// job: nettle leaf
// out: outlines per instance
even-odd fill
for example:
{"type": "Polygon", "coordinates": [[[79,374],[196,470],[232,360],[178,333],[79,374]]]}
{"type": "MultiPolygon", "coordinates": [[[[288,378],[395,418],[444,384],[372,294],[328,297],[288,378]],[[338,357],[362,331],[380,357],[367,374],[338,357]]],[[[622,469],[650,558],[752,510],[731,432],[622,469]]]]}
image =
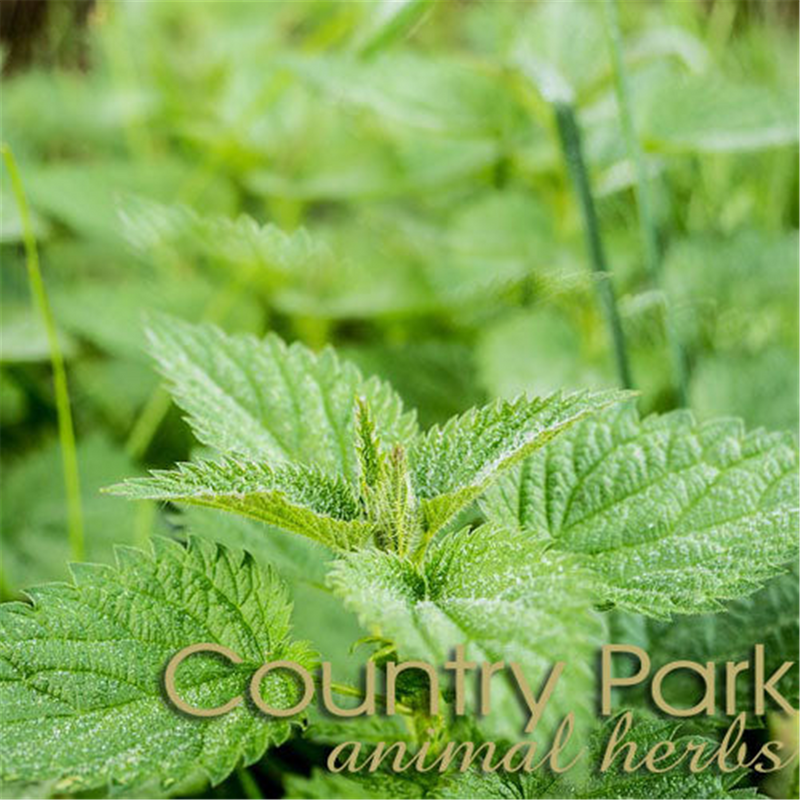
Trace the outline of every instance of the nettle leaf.
{"type": "Polygon", "coordinates": [[[349,485],[341,478],[328,475],[318,469],[294,464],[283,464],[273,468],[263,462],[243,461],[229,458],[219,462],[205,461],[179,464],[177,471],[154,470],[149,478],[133,478],[111,487],[108,491],[134,499],[173,501],[225,510],[258,520],[281,529],[303,535],[339,550],[351,549],[362,543],[373,532],[369,521],[359,519],[360,509],[358,500],[349,485]]]}
{"type": "MultiPolygon", "coordinates": [[[[363,663],[362,651],[351,651],[351,644],[362,636],[363,632],[354,614],[346,610],[341,602],[324,584],[331,556],[330,551],[306,537],[281,535],[270,535],[271,531],[262,523],[237,515],[192,506],[187,508],[179,515],[172,515],[171,522],[187,531],[193,536],[200,536],[214,542],[224,542],[229,547],[245,550],[261,563],[272,565],[288,585],[294,604],[292,616],[293,630],[297,638],[308,640],[324,660],[333,663],[333,672],[340,681],[350,680],[353,685],[357,685],[363,663]]],[[[346,720],[350,725],[355,720],[346,720]]]]}
{"type": "Polygon", "coordinates": [[[428,530],[434,532],[443,526],[459,511],[480,495],[503,471],[547,443],[557,435],[589,414],[625,397],[621,392],[581,393],[555,393],[543,398],[519,398],[513,402],[499,401],[452,419],[442,427],[435,426],[412,446],[409,457],[415,487],[428,530]]]}
{"type": "Polygon", "coordinates": [[[375,772],[343,773],[335,774],[316,768],[309,777],[290,775],[286,784],[287,797],[308,800],[328,800],[332,798],[348,798],[352,800],[375,800],[382,798],[417,800],[461,800],[466,797],[475,800],[518,800],[522,798],[557,798],[561,795],[549,791],[551,786],[561,786],[553,778],[538,772],[532,773],[484,772],[475,767],[462,772],[453,770],[442,774],[437,772],[422,774],[411,771],[399,774],[384,768],[375,772]]]}
{"type": "MultiPolygon", "coordinates": [[[[437,798],[441,800],[460,800],[465,797],[474,800],[519,800],[523,798],[634,798],[650,797],[682,799],[687,798],[764,798],[754,787],[740,786],[746,774],[744,769],[725,774],[713,769],[693,774],[684,763],[659,775],[642,768],[631,773],[623,771],[621,756],[608,771],[591,770],[583,780],[575,781],[577,769],[559,775],[546,771],[512,773],[502,770],[487,773],[475,767],[462,772],[397,775],[388,771],[332,774],[316,768],[308,778],[291,776],[287,784],[287,796],[291,798],[399,798],[437,798]]],[[[683,734],[678,724],[638,714],[625,741],[636,745],[638,753],[644,754],[660,742],[673,741],[678,753],[690,743],[704,746],[711,753],[718,743],[704,736],[683,734]]],[[[613,719],[591,735],[587,762],[599,764],[603,757],[606,744],[617,719],[613,719]]]]}
{"type": "MultiPolygon", "coordinates": [[[[682,617],[669,623],[650,619],[645,624],[643,645],[652,659],[653,670],[677,658],[700,662],[713,661],[720,664],[729,661],[749,661],[753,656],[753,643],[764,644],[764,673],[771,676],[785,661],[800,662],[800,561],[795,561],[789,573],[776,578],[755,594],[735,600],[721,614],[682,617]]],[[[781,678],[780,691],[789,703],[796,707],[800,704],[800,670],[792,669],[781,678]]],[[[749,674],[739,678],[736,683],[737,710],[751,709],[753,688],[749,674]]],[[[697,683],[689,678],[687,682],[687,707],[696,703],[697,683]]],[[[719,709],[725,708],[724,686],[719,686],[719,709]]]]}
{"type": "Polygon", "coordinates": [[[332,260],[333,255],[327,247],[313,238],[305,228],[289,234],[273,224],[262,225],[247,215],[241,215],[234,219],[220,215],[200,215],[188,206],[161,204],[141,197],[131,196],[123,201],[120,212],[124,236],[135,249],[147,254],[155,252],[161,255],[171,249],[184,260],[191,256],[204,258],[237,269],[256,265],[261,271],[261,277],[286,278],[296,273],[303,274],[332,260]]]}
{"type": "Polygon", "coordinates": [[[477,497],[509,467],[588,414],[626,396],[618,392],[565,394],[497,403],[470,412],[418,437],[414,415],[404,413],[398,396],[376,377],[365,381],[355,367],[339,360],[330,348],[317,356],[298,344],[287,347],[279,338],[229,337],[214,327],[190,325],[160,316],[151,331],[153,349],[200,440],[238,459],[183,466],[176,472],[158,472],[115,489],[130,497],[181,501],[233,511],[312,538],[341,551],[361,547],[373,534],[379,546],[403,554],[424,549],[434,534],[477,497]]]}
{"type": "MultiPolygon", "coordinates": [[[[542,725],[548,727],[572,710],[578,718],[592,702],[592,657],[604,634],[604,623],[591,607],[589,579],[572,556],[548,550],[519,531],[486,525],[472,531],[464,530],[449,534],[434,544],[420,568],[392,554],[371,550],[348,554],[333,565],[328,584],[358,616],[365,627],[395,642],[399,655],[440,665],[450,658],[454,646],[464,644],[467,658],[476,661],[518,661],[531,685],[538,685],[555,661],[564,660],[568,664],[553,695],[542,725]]],[[[526,722],[518,697],[509,683],[499,680],[492,693],[492,712],[485,720],[487,727],[515,739],[526,722]]]]}
{"type": "Polygon", "coordinates": [[[384,770],[374,773],[335,774],[323,769],[315,768],[310,776],[306,777],[296,774],[288,774],[285,783],[286,797],[301,800],[330,800],[330,798],[348,798],[352,800],[373,800],[394,799],[412,800],[440,796],[431,792],[437,789],[439,784],[444,782],[438,776],[422,775],[418,773],[394,773],[384,770]]]}
{"type": "Polygon", "coordinates": [[[798,141],[798,107],[795,92],[777,91],[773,88],[700,76],[675,76],[666,72],[663,80],[652,82],[647,93],[642,93],[639,100],[643,143],[648,150],[672,153],[723,153],[749,151],[790,145],[798,141]]]}
{"type": "Polygon", "coordinates": [[[449,57],[423,58],[407,50],[381,54],[366,61],[348,57],[283,55],[281,64],[304,80],[317,87],[334,102],[343,103],[372,112],[388,126],[416,129],[435,135],[450,135],[458,139],[494,137],[504,130],[510,133],[523,118],[518,105],[506,85],[472,66],[469,62],[449,57]]]}
{"type": "MultiPolygon", "coordinates": [[[[177,689],[185,701],[198,707],[217,707],[244,691],[253,670],[268,660],[287,659],[313,669],[314,656],[305,644],[289,640],[290,603],[285,587],[272,569],[258,567],[251,557],[195,538],[186,549],[169,540],[155,539],[152,555],[130,548],[118,548],[118,568],[83,563],[73,566],[74,584],[49,584],[29,592],[33,604],[17,602],[0,605],[0,715],[3,719],[0,776],[5,784],[54,781],[57,793],[107,788],[116,791],[156,780],[165,788],[199,772],[217,784],[241,761],[252,764],[268,747],[286,741],[296,720],[267,717],[245,702],[223,716],[202,719],[177,713],[166,701],[162,684],[165,665],[184,646],[209,641],[233,649],[244,661],[238,665],[198,654],[186,660],[177,671],[177,689]]],[[[276,707],[289,707],[299,699],[299,688],[290,676],[277,671],[267,676],[260,690],[266,702],[276,707]]]]}
{"type": "Polygon", "coordinates": [[[543,451],[537,453],[490,491],[482,505],[489,519],[520,526],[537,540],[576,554],[597,577],[599,598],[627,609],[654,616],[719,610],[720,601],[749,593],[797,554],[797,449],[791,436],[758,430],[746,434],[740,421],[725,419],[698,424],[688,411],[641,419],[632,406],[608,410],[572,429],[543,451]]]}
{"type": "Polygon", "coordinates": [[[197,326],[163,316],[154,318],[148,330],[152,350],[168,380],[169,387],[177,403],[188,413],[188,419],[199,440],[225,454],[273,462],[297,461],[353,481],[357,474],[357,459],[354,442],[355,396],[362,396],[370,406],[384,445],[389,446],[415,436],[416,424],[414,414],[404,413],[401,400],[389,386],[376,378],[364,379],[354,365],[341,361],[329,347],[317,355],[300,344],[286,345],[276,334],[260,340],[249,336],[228,336],[214,326],[197,326]]]}
{"type": "MultiPolygon", "coordinates": [[[[698,773],[690,771],[687,760],[672,769],[656,774],[643,767],[631,772],[624,770],[624,755],[620,755],[606,771],[591,770],[582,782],[575,784],[569,772],[560,777],[550,797],[599,798],[636,798],[647,797],[670,798],[757,798],[763,796],[755,789],[747,786],[737,788],[748,772],[743,769],[732,769],[725,774],[714,768],[698,773]]],[[[682,754],[689,743],[704,744],[710,754],[719,743],[704,735],[683,733],[680,724],[672,720],[661,720],[648,713],[635,713],[632,718],[631,727],[622,740],[627,743],[635,743],[638,760],[660,742],[673,741],[676,754],[682,754]]],[[[589,761],[597,765],[602,761],[612,732],[619,722],[619,718],[612,718],[599,727],[589,741],[589,761]]]]}

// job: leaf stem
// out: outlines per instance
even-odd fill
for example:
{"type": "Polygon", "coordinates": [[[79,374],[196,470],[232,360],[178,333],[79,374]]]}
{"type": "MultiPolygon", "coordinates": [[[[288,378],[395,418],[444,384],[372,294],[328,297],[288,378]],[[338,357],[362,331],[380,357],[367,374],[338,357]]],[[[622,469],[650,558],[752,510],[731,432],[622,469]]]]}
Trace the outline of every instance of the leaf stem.
{"type": "Polygon", "coordinates": [[[262,800],[263,795],[255,779],[247,767],[241,765],[236,768],[236,774],[242,788],[245,798],[252,800],[262,800]]]}
{"type": "Polygon", "coordinates": [[[151,393],[134,422],[125,444],[125,449],[128,455],[137,460],[143,458],[162,421],[169,410],[171,403],[171,399],[164,387],[158,386],[151,393]]]}
{"type": "MultiPolygon", "coordinates": [[[[607,37],[611,54],[615,89],[626,147],[635,171],[634,193],[637,207],[639,228],[644,250],[646,270],[654,287],[658,289],[661,267],[661,261],[649,187],[649,182],[644,157],[634,123],[628,76],[623,55],[617,0],[604,0],[604,6],[607,37]]],[[[680,405],[685,406],[687,402],[687,381],[685,355],[682,347],[676,336],[669,305],[665,302],[664,317],[665,333],[672,360],[677,393],[680,405]]]]}
{"type": "MultiPolygon", "coordinates": [[[[347,685],[331,681],[330,686],[331,691],[341,695],[360,699],[364,699],[365,696],[361,690],[347,685]]],[[[395,710],[401,714],[412,717],[415,713],[414,709],[396,701],[395,706],[395,710]]],[[[385,708],[386,702],[386,697],[376,692],[375,697],[385,708]]]]}
{"type": "Polygon", "coordinates": [[[571,102],[555,101],[554,106],[559,137],[564,157],[579,201],[584,224],[584,232],[593,270],[598,278],[597,289],[605,314],[613,346],[618,377],[623,388],[632,389],[633,385],[625,341],[615,294],[602,242],[600,228],[583,153],[581,138],[574,107],[571,102]]]}
{"type": "Polygon", "coordinates": [[[27,200],[16,161],[9,145],[4,141],[0,147],[11,182],[21,221],[28,277],[31,293],[45,326],[51,362],[60,446],[67,504],[68,529],[71,557],[76,560],[84,559],[84,534],[79,472],[73,423],[64,359],[59,343],[53,314],[47,296],[41,272],[37,244],[27,200]]]}

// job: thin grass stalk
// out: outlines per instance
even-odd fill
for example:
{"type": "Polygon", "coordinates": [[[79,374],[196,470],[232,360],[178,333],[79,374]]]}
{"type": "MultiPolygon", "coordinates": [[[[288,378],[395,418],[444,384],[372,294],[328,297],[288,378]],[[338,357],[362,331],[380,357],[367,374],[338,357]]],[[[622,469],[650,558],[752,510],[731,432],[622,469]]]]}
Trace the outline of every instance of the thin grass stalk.
{"type": "Polygon", "coordinates": [[[578,198],[584,225],[584,232],[592,269],[597,278],[596,286],[604,311],[614,353],[617,373],[621,386],[628,389],[633,388],[633,384],[625,340],[610,271],[607,264],[596,209],[584,158],[580,134],[573,105],[564,101],[555,101],[554,108],[561,147],[578,198]]]}
{"type": "Polygon", "coordinates": [[[79,471],[73,422],[65,366],[52,311],[46,292],[41,272],[37,244],[27,200],[17,164],[9,145],[5,142],[0,146],[20,215],[30,290],[45,327],[52,370],[59,439],[67,504],[68,534],[71,556],[75,560],[82,560],[84,556],[84,533],[79,471]]]}
{"type": "MultiPolygon", "coordinates": [[[[644,253],[646,269],[653,287],[658,290],[660,282],[661,258],[644,157],[634,123],[628,76],[623,54],[622,39],[616,0],[605,0],[604,5],[607,37],[611,54],[615,89],[626,148],[635,172],[634,193],[638,212],[637,217],[644,253]]],[[[670,307],[665,299],[664,316],[665,333],[671,357],[676,391],[680,405],[686,406],[688,393],[685,355],[675,332],[670,307]]]]}

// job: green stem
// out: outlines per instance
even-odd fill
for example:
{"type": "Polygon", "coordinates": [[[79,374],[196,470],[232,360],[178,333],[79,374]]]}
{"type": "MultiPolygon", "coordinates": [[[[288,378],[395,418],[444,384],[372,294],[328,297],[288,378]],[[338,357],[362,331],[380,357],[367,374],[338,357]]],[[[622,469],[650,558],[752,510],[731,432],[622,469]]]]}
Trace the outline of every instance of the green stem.
{"type": "MultiPolygon", "coordinates": [[[[643,244],[646,268],[654,287],[658,288],[661,262],[656,229],[649,188],[649,182],[643,153],[635,128],[628,77],[623,55],[621,30],[616,0],[605,0],[604,4],[607,36],[611,53],[615,88],[626,147],[635,171],[634,193],[636,201],[640,234],[643,244]]],[[[670,308],[666,304],[664,314],[665,332],[672,360],[678,397],[681,405],[687,405],[687,377],[683,349],[676,337],[670,308]]]]}
{"type": "Polygon", "coordinates": [[[84,558],[84,535],[79,472],[73,424],[64,359],[58,340],[54,317],[46,293],[40,267],[37,245],[27,200],[15,158],[8,144],[3,142],[0,148],[11,180],[12,188],[19,211],[22,228],[30,290],[45,326],[52,368],[59,437],[66,494],[68,519],[68,534],[72,559],[79,560],[84,558]]]}
{"type": "Polygon", "coordinates": [[[244,797],[250,800],[262,800],[263,795],[255,779],[246,766],[238,766],[236,769],[236,774],[242,788],[244,797]]]}
{"type": "Polygon", "coordinates": [[[125,449],[129,456],[137,460],[143,458],[154,436],[171,405],[171,398],[165,389],[158,385],[151,393],[133,425],[125,445],[125,449]]]}
{"type": "Polygon", "coordinates": [[[614,290],[605,255],[595,206],[583,153],[580,134],[573,105],[569,102],[557,101],[554,106],[559,137],[562,149],[579,201],[584,224],[585,236],[593,270],[599,279],[596,285],[605,314],[613,346],[617,371],[621,385],[625,388],[633,388],[628,356],[614,290]]]}
{"type": "Polygon", "coordinates": [[[151,533],[156,514],[156,503],[149,501],[136,503],[137,506],[134,518],[134,543],[141,548],[146,550],[149,543],[151,533]]]}
{"type": "MultiPolygon", "coordinates": [[[[331,681],[330,686],[331,691],[341,695],[360,699],[364,699],[365,695],[359,689],[343,684],[331,681]]],[[[408,716],[414,716],[415,710],[401,703],[395,702],[395,710],[399,713],[408,716]]],[[[376,692],[375,697],[385,708],[386,702],[386,697],[376,692]]]]}
{"type": "Polygon", "coordinates": [[[418,541],[414,546],[411,558],[413,563],[417,565],[421,564],[429,546],[435,534],[440,529],[428,529],[421,534],[418,541]]]}

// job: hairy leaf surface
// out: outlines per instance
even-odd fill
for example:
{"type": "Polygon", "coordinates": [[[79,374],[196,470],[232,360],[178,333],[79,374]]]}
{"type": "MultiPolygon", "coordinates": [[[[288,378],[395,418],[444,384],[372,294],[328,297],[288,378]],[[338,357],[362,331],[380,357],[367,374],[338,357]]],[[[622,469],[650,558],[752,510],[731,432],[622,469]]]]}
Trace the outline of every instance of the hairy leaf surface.
{"type": "Polygon", "coordinates": [[[353,365],[340,361],[331,348],[316,354],[299,344],[287,346],[277,335],[269,335],[261,340],[246,336],[228,336],[213,326],[193,326],[165,316],[154,319],[149,330],[152,350],[168,380],[171,392],[185,412],[199,440],[223,453],[274,462],[295,461],[343,475],[348,480],[355,479],[357,463],[354,444],[354,402],[357,395],[363,396],[371,407],[382,440],[387,446],[413,436],[417,426],[413,415],[403,412],[401,400],[389,386],[375,378],[365,379],[353,365]]]}
{"type": "MultiPolygon", "coordinates": [[[[656,620],[617,611],[611,614],[612,641],[637,644],[646,650],[652,661],[652,673],[677,656],[700,663],[711,661],[716,663],[752,661],[754,644],[764,644],[764,673],[771,676],[786,661],[798,661],[798,587],[797,565],[791,571],[770,581],[760,590],[749,596],[729,602],[724,612],[708,615],[688,615],[669,621],[656,620]]],[[[670,678],[669,701],[675,707],[690,707],[696,704],[700,693],[698,676],[687,671],[678,671],[670,678]]],[[[735,685],[735,700],[737,712],[746,710],[748,726],[761,727],[766,720],[753,714],[754,678],[753,671],[749,670],[737,677],[735,685]]],[[[793,707],[797,707],[800,690],[799,671],[796,665],[781,677],[776,688],[793,707]]],[[[650,702],[649,694],[644,686],[624,690],[619,696],[626,706],[644,706],[650,702]]],[[[727,689],[724,681],[718,681],[716,688],[717,716],[725,727],[731,719],[725,714],[727,689]]]]}
{"type": "Polygon", "coordinates": [[[241,516],[190,505],[179,515],[173,515],[171,522],[184,526],[192,536],[200,536],[210,541],[223,542],[228,547],[247,551],[260,563],[273,566],[287,584],[294,604],[292,616],[293,630],[296,638],[308,640],[323,660],[331,662],[338,681],[357,685],[364,655],[361,650],[353,651],[350,646],[364,634],[356,618],[324,584],[331,556],[330,551],[306,537],[287,535],[276,529],[270,529],[260,522],[241,516]]]}
{"type": "MultiPolygon", "coordinates": [[[[177,671],[177,689],[185,701],[198,707],[217,707],[244,691],[251,672],[267,660],[288,659],[312,667],[313,657],[306,645],[289,641],[290,604],[285,588],[272,570],[259,568],[251,558],[196,538],[188,548],[157,538],[152,556],[135,549],[119,548],[117,568],[88,564],[74,565],[74,584],[49,584],[29,592],[34,604],[10,603],[0,606],[0,671],[0,715],[3,719],[0,774],[4,782],[56,781],[57,792],[133,786],[159,779],[166,787],[200,771],[215,783],[227,776],[240,760],[251,764],[269,747],[287,739],[293,722],[261,715],[245,702],[224,716],[207,719],[191,718],[175,711],[164,697],[163,670],[175,652],[192,643],[213,642],[234,650],[244,661],[239,665],[197,654],[186,660],[177,671]]],[[[278,671],[267,676],[261,688],[265,701],[276,707],[290,707],[298,698],[298,687],[290,677],[278,671]]]]}
{"type": "MultiPolygon", "coordinates": [[[[288,796],[296,798],[422,798],[490,800],[519,800],[523,798],[636,798],[646,797],[669,798],[756,798],[764,796],[752,787],[737,788],[745,775],[742,769],[724,775],[712,768],[700,773],[692,773],[685,762],[659,775],[643,768],[626,773],[621,767],[624,751],[607,772],[592,769],[578,776],[579,770],[571,769],[559,775],[542,768],[532,772],[483,771],[476,767],[460,772],[452,769],[442,774],[435,771],[424,775],[404,773],[403,780],[398,780],[398,775],[389,771],[333,774],[316,769],[309,778],[292,777],[288,787],[288,796]]],[[[688,744],[703,745],[707,753],[712,753],[718,743],[705,736],[683,734],[676,722],[660,720],[645,714],[637,715],[624,741],[637,748],[637,764],[647,751],[661,742],[673,741],[677,754],[666,763],[676,760],[688,744]]],[[[617,719],[596,728],[590,737],[586,763],[601,764],[609,738],[617,719]]],[[[503,756],[504,750],[498,747],[496,762],[503,756]]],[[[359,763],[367,757],[362,752],[359,763]]]]}
{"type": "Polygon", "coordinates": [[[610,410],[581,424],[538,453],[494,488],[483,502],[488,518],[523,527],[537,540],[550,542],[556,549],[577,553],[597,577],[600,598],[632,610],[656,616],[719,610],[720,601],[749,593],[797,553],[797,454],[791,436],[754,431],[746,434],[740,422],[726,419],[698,424],[688,412],[677,412],[640,420],[633,406],[610,410]]]}
{"type": "MultiPolygon", "coordinates": [[[[521,532],[485,525],[475,531],[460,531],[447,536],[433,547],[420,571],[393,555],[372,550],[346,556],[334,565],[330,580],[335,592],[358,614],[363,625],[394,641],[401,657],[418,658],[437,665],[449,660],[453,646],[465,644],[467,658],[477,662],[514,661],[520,664],[531,686],[538,686],[555,661],[564,660],[568,665],[549,704],[545,727],[572,711],[581,714],[581,702],[592,704],[592,657],[604,633],[603,622],[591,609],[587,577],[569,555],[550,552],[521,532]]],[[[517,739],[525,719],[518,699],[505,679],[495,679],[491,714],[486,720],[488,728],[517,739]]]]}
{"type": "Polygon", "coordinates": [[[190,255],[206,258],[213,262],[239,269],[249,266],[257,266],[261,271],[261,277],[289,277],[296,273],[302,273],[333,258],[332,252],[303,229],[290,234],[272,224],[260,225],[249,216],[241,215],[235,219],[222,216],[202,216],[187,206],[162,204],[138,197],[126,198],[120,214],[125,236],[132,246],[148,254],[154,251],[160,254],[171,247],[185,259],[190,255]]]}
{"type": "Polygon", "coordinates": [[[477,497],[505,470],[587,415],[623,397],[619,392],[554,394],[542,398],[520,398],[513,402],[499,401],[452,419],[442,427],[435,426],[413,446],[409,454],[415,487],[429,530],[438,530],[461,509],[477,497]]]}
{"type": "Polygon", "coordinates": [[[256,519],[284,530],[306,536],[338,550],[352,549],[363,542],[371,532],[370,523],[358,519],[359,509],[358,501],[349,486],[340,478],[330,476],[316,469],[299,465],[286,464],[273,468],[263,462],[243,461],[228,458],[219,462],[207,461],[179,464],[177,471],[153,470],[150,478],[133,478],[110,488],[111,492],[135,499],[173,501],[220,509],[256,519]]]}

